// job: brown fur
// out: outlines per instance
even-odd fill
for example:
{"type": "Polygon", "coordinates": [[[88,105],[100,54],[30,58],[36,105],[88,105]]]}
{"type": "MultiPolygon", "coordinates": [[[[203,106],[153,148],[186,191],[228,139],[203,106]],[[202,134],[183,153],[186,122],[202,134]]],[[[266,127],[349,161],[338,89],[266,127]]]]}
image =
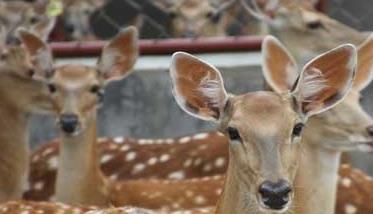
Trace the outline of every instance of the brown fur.
{"type": "Polygon", "coordinates": [[[33,68],[30,53],[21,47],[3,45],[1,50],[2,58],[0,61],[0,96],[2,101],[0,105],[0,125],[1,129],[0,136],[1,157],[0,172],[3,176],[0,179],[0,201],[5,201],[11,199],[20,199],[23,189],[26,185],[26,180],[29,164],[27,156],[29,155],[28,150],[28,141],[27,123],[29,119],[30,113],[40,113],[51,109],[51,103],[46,88],[41,82],[33,80],[30,75],[30,72],[33,68]]]}

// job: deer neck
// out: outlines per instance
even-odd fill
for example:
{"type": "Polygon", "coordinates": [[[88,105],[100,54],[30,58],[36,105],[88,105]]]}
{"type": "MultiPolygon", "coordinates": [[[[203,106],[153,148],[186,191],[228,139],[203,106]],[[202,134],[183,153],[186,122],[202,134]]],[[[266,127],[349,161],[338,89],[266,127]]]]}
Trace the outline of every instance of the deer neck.
{"type": "Polygon", "coordinates": [[[334,214],[335,212],[336,193],[339,167],[341,152],[327,149],[319,145],[321,142],[313,142],[308,136],[307,130],[305,130],[304,138],[302,142],[304,147],[303,152],[295,181],[295,201],[296,213],[309,214],[334,214]]]}
{"type": "Polygon", "coordinates": [[[224,185],[222,194],[218,201],[216,210],[216,214],[223,214],[238,213],[243,214],[250,213],[267,214],[271,214],[271,212],[266,212],[259,209],[258,204],[256,200],[256,196],[249,190],[250,186],[256,182],[249,176],[240,173],[243,169],[239,169],[234,162],[234,160],[230,159],[227,171],[226,178],[224,185]]]}
{"type": "Polygon", "coordinates": [[[63,136],[62,139],[61,144],[59,165],[57,177],[56,192],[56,199],[59,201],[71,204],[94,205],[108,205],[107,198],[107,184],[100,170],[99,165],[98,153],[96,143],[96,118],[93,118],[86,129],[76,136],[63,136]]]}
{"type": "Polygon", "coordinates": [[[14,99],[10,99],[12,90],[8,89],[9,79],[2,78],[5,75],[1,75],[0,80],[0,131],[0,176],[0,198],[0,202],[13,199],[20,199],[22,195],[22,192],[27,183],[27,179],[29,162],[28,133],[27,124],[29,119],[28,114],[17,106],[14,99]]]}

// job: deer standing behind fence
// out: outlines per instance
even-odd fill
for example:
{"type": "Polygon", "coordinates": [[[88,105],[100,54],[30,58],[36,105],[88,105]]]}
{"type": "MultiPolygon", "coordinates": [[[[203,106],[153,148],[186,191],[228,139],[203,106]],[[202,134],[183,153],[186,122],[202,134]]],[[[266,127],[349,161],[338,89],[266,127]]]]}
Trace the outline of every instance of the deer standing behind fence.
{"type": "Polygon", "coordinates": [[[0,139],[1,152],[0,175],[0,201],[3,202],[12,199],[20,199],[24,190],[27,185],[27,181],[29,165],[29,159],[28,130],[27,125],[31,114],[36,113],[44,113],[50,111],[52,108],[47,88],[41,81],[37,80],[37,71],[33,60],[36,56],[34,52],[26,50],[22,45],[8,45],[5,40],[9,32],[2,28],[3,31],[0,35],[0,95],[1,99],[0,108],[0,126],[1,130],[0,139]]]}

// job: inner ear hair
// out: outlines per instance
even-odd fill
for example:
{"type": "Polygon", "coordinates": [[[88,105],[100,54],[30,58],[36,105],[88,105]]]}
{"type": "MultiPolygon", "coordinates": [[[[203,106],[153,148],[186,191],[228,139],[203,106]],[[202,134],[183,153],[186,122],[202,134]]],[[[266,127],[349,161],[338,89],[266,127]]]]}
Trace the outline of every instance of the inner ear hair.
{"type": "Polygon", "coordinates": [[[233,107],[232,98],[234,96],[229,95],[228,99],[227,100],[226,104],[224,107],[222,112],[220,112],[220,118],[217,118],[218,122],[219,120],[218,128],[217,128],[220,132],[224,133],[226,128],[228,125],[232,115],[233,111],[233,107]]]}

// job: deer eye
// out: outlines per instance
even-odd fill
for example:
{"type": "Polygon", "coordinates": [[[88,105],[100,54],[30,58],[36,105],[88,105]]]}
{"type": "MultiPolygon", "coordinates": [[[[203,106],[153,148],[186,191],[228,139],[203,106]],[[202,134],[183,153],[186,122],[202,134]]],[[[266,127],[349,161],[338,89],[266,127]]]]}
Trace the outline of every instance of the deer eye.
{"type": "Polygon", "coordinates": [[[56,91],[57,90],[55,85],[50,83],[49,85],[48,83],[48,88],[50,92],[51,93],[55,93],[56,91]]]}
{"type": "Polygon", "coordinates": [[[2,53],[1,55],[0,53],[0,60],[6,60],[8,56],[6,53],[2,53]]]}
{"type": "Polygon", "coordinates": [[[232,127],[228,127],[227,129],[227,133],[228,133],[230,139],[233,140],[240,141],[242,140],[239,133],[237,129],[232,127]]]}
{"type": "Polygon", "coordinates": [[[292,132],[292,136],[294,136],[299,137],[301,134],[304,127],[304,124],[302,123],[297,123],[294,127],[292,132]]]}
{"type": "Polygon", "coordinates": [[[30,18],[30,23],[32,24],[36,24],[39,20],[39,18],[35,16],[34,16],[30,18]]]}
{"type": "Polygon", "coordinates": [[[317,20],[317,21],[308,22],[307,25],[308,28],[313,30],[318,29],[323,27],[323,23],[322,25],[321,21],[317,20]]]}
{"type": "Polygon", "coordinates": [[[100,86],[98,85],[93,85],[90,90],[91,93],[95,93],[95,94],[99,92],[100,90],[100,86]]]}
{"type": "Polygon", "coordinates": [[[177,12],[173,11],[169,11],[168,15],[170,19],[173,19],[177,17],[177,12]]]}

